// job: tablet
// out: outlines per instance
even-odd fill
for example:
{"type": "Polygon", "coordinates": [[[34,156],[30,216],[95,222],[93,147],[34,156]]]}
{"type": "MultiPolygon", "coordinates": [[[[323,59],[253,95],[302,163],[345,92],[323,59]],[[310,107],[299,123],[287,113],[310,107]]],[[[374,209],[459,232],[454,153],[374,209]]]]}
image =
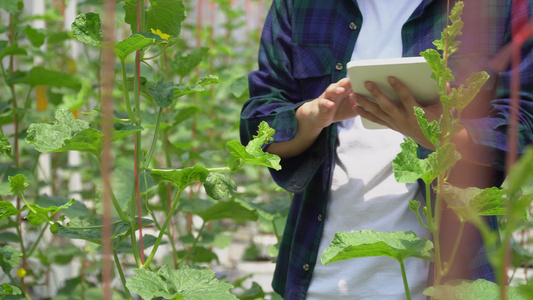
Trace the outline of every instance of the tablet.
{"type": "MultiPolygon", "coordinates": [[[[348,73],[354,93],[359,94],[370,100],[374,100],[363,84],[367,81],[372,81],[391,101],[398,102],[399,98],[394,90],[388,82],[388,77],[392,76],[398,78],[412,93],[418,103],[422,106],[426,106],[434,104],[439,101],[435,80],[431,78],[432,71],[424,57],[404,57],[402,58],[390,58],[352,61],[347,64],[348,69],[348,73]]],[[[368,129],[382,129],[387,127],[362,118],[364,127],[368,129]]]]}

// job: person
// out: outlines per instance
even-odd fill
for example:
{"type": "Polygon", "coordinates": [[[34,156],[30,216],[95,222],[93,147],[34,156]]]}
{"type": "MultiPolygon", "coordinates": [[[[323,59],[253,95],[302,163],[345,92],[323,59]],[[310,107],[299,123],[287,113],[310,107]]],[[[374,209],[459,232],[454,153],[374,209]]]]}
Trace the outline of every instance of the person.
{"type": "MultiPolygon", "coordinates": [[[[422,198],[423,189],[416,184],[399,184],[394,179],[391,165],[405,137],[412,137],[419,145],[419,153],[427,153],[433,149],[420,130],[412,112],[417,101],[396,77],[388,79],[402,102],[394,104],[370,81],[366,86],[377,102],[372,102],[351,91],[350,79],[346,77],[346,62],[362,59],[418,56],[421,51],[436,47],[431,43],[439,38],[447,23],[448,1],[430,0],[343,0],[333,1],[311,0],[274,0],[264,25],[258,57],[259,69],[249,74],[250,99],[244,104],[241,114],[240,131],[242,144],[247,144],[256,132],[260,122],[265,121],[276,131],[272,142],[265,147],[268,152],[281,156],[282,171],[270,171],[277,184],[294,194],[279,250],[273,282],[273,289],[286,299],[406,299],[398,264],[387,258],[360,258],[322,265],[319,256],[329,245],[335,232],[371,229],[378,231],[412,230],[423,239],[428,233],[418,222],[415,214],[408,209],[408,200],[422,198]],[[360,123],[363,117],[387,126],[385,130],[368,130],[360,123]]],[[[456,82],[465,81],[461,74],[484,70],[490,71],[491,78],[472,107],[466,110],[461,124],[465,127],[454,139],[463,158],[450,176],[461,186],[499,186],[503,180],[510,101],[509,91],[510,71],[507,63],[503,69],[491,61],[511,39],[511,17],[526,21],[531,15],[532,1],[465,1],[464,28],[459,51],[450,58],[450,68],[457,71],[456,82]]],[[[467,228],[449,278],[494,280],[477,229],[467,228]]],[[[533,43],[529,40],[522,49],[519,152],[533,140],[533,43]]],[[[429,264],[421,259],[408,258],[405,263],[412,299],[424,299],[423,291],[432,272],[429,264]]],[[[453,218],[443,214],[443,238],[455,234],[453,218]]],[[[424,108],[429,118],[438,118],[441,109],[439,105],[424,108]]],[[[449,255],[449,248],[442,256],[449,255]]]]}

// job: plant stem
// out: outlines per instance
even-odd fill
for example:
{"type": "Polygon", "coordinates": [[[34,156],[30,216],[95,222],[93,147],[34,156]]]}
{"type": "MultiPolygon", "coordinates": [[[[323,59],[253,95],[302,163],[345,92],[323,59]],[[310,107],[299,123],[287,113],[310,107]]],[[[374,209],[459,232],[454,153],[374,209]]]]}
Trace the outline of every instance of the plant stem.
{"type": "Polygon", "coordinates": [[[150,264],[159,246],[163,236],[164,235],[172,217],[179,204],[179,197],[184,189],[180,189],[177,194],[173,201],[172,207],[169,211],[166,217],[165,223],[163,225],[160,231],[155,243],[149,256],[141,267],[142,268],[147,268],[150,264]]]}
{"type": "MultiPolygon", "coordinates": [[[[114,207],[121,219],[122,220],[125,222],[129,223],[130,222],[130,218],[123,212],[113,192],[111,190],[111,199],[114,207]]],[[[100,157],[96,157],[98,162],[99,168],[102,174],[103,171],[102,166],[102,162],[100,157]]]]}
{"type": "Polygon", "coordinates": [[[401,270],[403,281],[406,297],[407,300],[411,300],[411,297],[408,284],[406,273],[404,265],[403,260],[400,261],[401,270]]]}
{"type": "Polygon", "coordinates": [[[464,231],[465,223],[464,221],[461,221],[458,233],[449,259],[447,263],[447,267],[441,272],[443,272],[443,276],[447,274],[454,261],[458,248],[461,239],[464,231]]]}
{"type": "Polygon", "coordinates": [[[201,228],[200,228],[196,237],[192,245],[189,250],[189,251],[186,252],[186,255],[178,262],[180,263],[186,260],[190,257],[193,250],[195,249],[198,242],[201,236],[206,224],[205,220],[202,224],[201,228]]]}
{"type": "Polygon", "coordinates": [[[44,234],[44,233],[48,227],[48,226],[47,222],[43,227],[39,235],[32,246],[29,252],[27,253],[28,257],[32,257],[31,256],[35,250],[37,246],[42,238],[44,234]]]}
{"type": "Polygon", "coordinates": [[[132,122],[136,124],[137,122],[136,118],[131,108],[131,105],[129,97],[129,92],[127,84],[127,77],[125,65],[125,61],[122,59],[120,60],[121,64],[122,71],[123,85],[123,89],[124,99],[129,117],[131,121],[132,122]]]}
{"type": "Polygon", "coordinates": [[[124,291],[126,295],[129,300],[133,300],[129,291],[126,285],[126,281],[123,270],[122,269],[117,253],[115,249],[113,249],[113,253],[114,259],[117,269],[118,272],[123,285],[124,291]]]}
{"type": "Polygon", "coordinates": [[[164,109],[160,106],[158,115],[155,129],[152,141],[149,152],[144,161],[143,165],[143,169],[147,168],[153,156],[154,151],[157,143],[158,136],[160,129],[160,125],[162,117],[163,111],[164,109]]]}

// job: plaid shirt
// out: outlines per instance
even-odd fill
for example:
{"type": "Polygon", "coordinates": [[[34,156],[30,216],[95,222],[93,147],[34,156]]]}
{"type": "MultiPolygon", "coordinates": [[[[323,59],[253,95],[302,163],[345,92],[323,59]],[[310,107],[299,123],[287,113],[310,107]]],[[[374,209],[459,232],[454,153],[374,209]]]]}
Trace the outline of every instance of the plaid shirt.
{"type": "MultiPolygon", "coordinates": [[[[240,131],[242,143],[246,144],[256,132],[260,122],[265,121],[276,130],[274,142],[290,141],[295,135],[297,127],[295,111],[300,105],[317,97],[332,83],[346,77],[346,64],[350,60],[363,20],[355,0],[274,0],[264,26],[259,53],[259,69],[249,74],[250,93],[251,99],[245,103],[241,115],[240,131]]],[[[282,171],[271,171],[273,179],[282,187],[294,194],[286,226],[281,243],[273,284],[274,289],[286,299],[304,299],[310,282],[318,252],[329,193],[337,139],[336,123],[324,129],[314,144],[302,154],[296,157],[282,160],[282,171]]],[[[496,170],[503,171],[508,117],[510,71],[500,70],[488,61],[511,39],[510,26],[511,0],[478,1],[484,7],[471,7],[476,1],[465,2],[465,11],[474,12],[463,16],[465,37],[450,64],[451,70],[458,69],[469,74],[473,71],[486,70],[492,75],[484,90],[493,94],[487,116],[474,116],[462,121],[475,142],[492,148],[496,153],[486,163],[492,164],[496,170]]],[[[446,1],[424,0],[402,28],[403,56],[416,56],[427,48],[434,48],[432,42],[440,38],[442,30],[446,25],[446,1]]],[[[533,138],[533,46],[530,40],[523,48],[521,70],[521,101],[519,141],[520,152],[533,138]]],[[[480,246],[479,255],[472,262],[472,277],[492,280],[493,275],[480,246]]],[[[525,18],[529,17],[533,0],[529,0],[516,11],[525,18]]],[[[456,81],[464,80],[460,74],[456,74],[456,81]]]]}

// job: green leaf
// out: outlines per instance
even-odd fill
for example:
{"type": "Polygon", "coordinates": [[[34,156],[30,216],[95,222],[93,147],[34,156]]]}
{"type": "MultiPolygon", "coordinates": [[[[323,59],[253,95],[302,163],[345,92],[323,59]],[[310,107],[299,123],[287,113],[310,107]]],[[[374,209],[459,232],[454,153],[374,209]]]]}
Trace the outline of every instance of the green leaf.
{"type": "Polygon", "coordinates": [[[417,179],[422,179],[425,183],[429,183],[439,176],[439,174],[453,166],[461,157],[459,153],[455,149],[455,145],[450,143],[438,148],[425,159],[419,159],[417,156],[417,148],[418,146],[415,141],[408,137],[401,145],[402,150],[393,161],[393,169],[396,180],[401,183],[414,183],[417,179]]]}
{"type": "Polygon", "coordinates": [[[122,60],[126,60],[124,59],[130,54],[145,47],[164,42],[164,40],[157,35],[150,33],[137,32],[125,40],[117,42],[114,47],[115,54],[122,60]]]}
{"type": "Polygon", "coordinates": [[[505,181],[505,189],[509,195],[516,195],[521,193],[522,188],[526,186],[533,178],[533,146],[528,146],[524,154],[522,154],[518,162],[511,166],[509,173],[505,181]]]}
{"type": "Polygon", "coordinates": [[[0,201],[0,221],[4,219],[5,218],[12,216],[17,215],[19,211],[18,211],[12,203],[8,201],[0,201]]]}
{"type": "Polygon", "coordinates": [[[72,262],[72,258],[79,257],[84,254],[83,253],[82,249],[72,244],[65,244],[60,246],[50,245],[39,250],[39,254],[38,256],[44,265],[49,266],[53,264],[60,265],[66,265],[72,262]]]}
{"type": "Polygon", "coordinates": [[[99,15],[95,13],[89,12],[90,13],[82,14],[78,15],[74,21],[71,26],[74,36],[80,41],[84,43],[96,46],[102,46],[102,30],[101,23],[99,15]]]}
{"type": "Polygon", "coordinates": [[[186,85],[182,86],[176,85],[176,87],[174,91],[174,98],[176,99],[185,95],[195,92],[200,92],[205,90],[205,86],[207,85],[218,84],[219,80],[217,76],[209,75],[209,76],[198,79],[195,85],[186,85]]]}
{"type": "Polygon", "coordinates": [[[269,127],[266,122],[261,122],[259,126],[258,133],[248,144],[246,147],[242,146],[238,141],[229,141],[225,146],[232,157],[232,161],[230,161],[230,168],[234,170],[238,169],[243,163],[248,162],[265,166],[277,170],[281,170],[280,159],[278,156],[262,151],[262,145],[271,141],[275,130],[269,127]]]}
{"type": "MultiPolygon", "coordinates": [[[[442,285],[429,287],[424,291],[424,295],[432,297],[436,299],[449,300],[475,299],[492,300],[496,300],[500,299],[500,287],[495,283],[483,279],[479,279],[475,281],[459,280],[455,280],[442,285]]],[[[527,299],[518,294],[517,289],[511,286],[507,286],[508,296],[507,294],[507,299],[527,299]]]]}
{"type": "Polygon", "coordinates": [[[19,174],[15,176],[8,176],[8,179],[10,183],[10,188],[11,188],[10,192],[19,197],[23,197],[24,193],[24,192],[29,185],[29,184],[25,182],[26,177],[21,174],[19,174]]]}
{"type": "MultiPolygon", "coordinates": [[[[446,60],[443,59],[438,51],[434,49],[428,49],[425,51],[420,53],[426,60],[433,73],[431,74],[431,78],[435,79],[439,83],[451,81],[454,81],[455,79],[452,74],[452,70],[448,69],[446,66],[446,60]]],[[[439,89],[439,95],[443,96],[446,95],[447,91],[439,89]]],[[[437,87],[441,87],[443,84],[437,84],[437,87]]]]}
{"type": "Polygon", "coordinates": [[[482,189],[471,187],[464,189],[446,185],[443,193],[443,197],[449,207],[454,210],[462,221],[468,221],[477,216],[503,215],[504,211],[505,191],[496,187],[482,189]]]}
{"type": "Polygon", "coordinates": [[[433,256],[432,251],[433,245],[431,241],[418,238],[415,233],[411,231],[389,232],[378,232],[371,230],[365,230],[356,232],[337,232],[334,237],[330,245],[323,253],[321,257],[321,263],[326,264],[337,261],[360,257],[389,256],[401,262],[408,257],[415,257],[427,260],[432,260],[433,256]]]}
{"type": "Polygon", "coordinates": [[[206,179],[204,183],[204,187],[207,195],[216,200],[219,200],[225,198],[233,198],[236,192],[237,188],[235,182],[222,174],[218,173],[210,173],[206,179]]]}
{"type": "Polygon", "coordinates": [[[249,89],[248,84],[248,76],[244,75],[237,78],[230,84],[229,91],[231,93],[237,98],[239,98],[248,93],[249,89]]]}
{"type": "Polygon", "coordinates": [[[16,12],[18,10],[22,10],[23,6],[23,0],[4,0],[0,1],[0,9],[3,9],[7,11],[7,13],[11,14],[16,12]]]}
{"type": "Polygon", "coordinates": [[[462,13],[464,5],[462,1],[458,1],[454,6],[450,14],[449,18],[451,22],[441,33],[441,39],[433,42],[434,45],[440,50],[447,54],[448,57],[457,51],[460,41],[455,40],[457,36],[462,34],[461,30],[463,26],[463,23],[460,17],[462,13]]]}
{"type": "Polygon", "coordinates": [[[419,107],[414,107],[414,111],[419,125],[421,129],[424,134],[428,139],[436,148],[440,147],[442,134],[442,128],[440,123],[436,121],[428,122],[425,116],[425,113],[423,109],[419,107]]]}
{"type": "MultiPolygon", "coordinates": [[[[85,215],[72,219],[66,227],[58,223],[58,234],[64,237],[72,239],[83,239],[97,244],[101,244],[102,220],[92,215],[85,215]]],[[[130,224],[119,220],[120,219],[114,219],[113,224],[113,228],[112,239],[128,236],[131,232],[130,224]]],[[[152,220],[142,218],[143,226],[153,224],[152,220]]],[[[137,224],[135,230],[139,229],[137,224]]]]}
{"type": "Polygon", "coordinates": [[[189,167],[184,169],[178,170],[166,170],[160,169],[151,171],[151,176],[155,184],[158,184],[164,181],[173,183],[181,190],[185,189],[189,185],[194,182],[204,182],[209,174],[209,171],[203,167],[198,165],[193,166],[195,167],[189,167]]]}
{"type": "Polygon", "coordinates": [[[177,270],[171,270],[165,265],[156,272],[144,269],[134,269],[135,275],[129,278],[126,283],[127,288],[132,292],[137,294],[144,299],[152,299],[158,297],[162,297],[165,299],[176,299],[199,300],[212,299],[223,300],[238,299],[229,291],[233,285],[219,281],[215,276],[215,273],[209,269],[186,265],[182,266],[177,270]]]}
{"type": "Polygon", "coordinates": [[[173,121],[173,126],[175,126],[186,120],[191,118],[202,111],[201,107],[197,106],[189,106],[179,110],[178,114],[176,116],[173,121]]]}
{"type": "Polygon", "coordinates": [[[171,66],[180,77],[182,78],[188,75],[203,61],[207,58],[208,48],[202,47],[200,48],[195,48],[190,50],[190,53],[185,55],[180,52],[178,52],[172,61],[171,66]]]}
{"type": "MultiPolygon", "coordinates": [[[[58,207],[56,206],[42,207],[38,205],[34,204],[30,204],[31,209],[26,217],[26,218],[31,224],[36,226],[40,225],[45,222],[52,222],[54,214],[61,210],[68,208],[75,203],[75,199],[71,199],[70,201],[58,207]]],[[[21,210],[22,211],[30,208],[25,205],[21,210]]]]}
{"type": "MultiPolygon", "coordinates": [[[[133,254],[133,248],[131,245],[131,240],[127,239],[119,243],[116,247],[115,245],[115,249],[118,253],[127,254],[133,254]]],[[[158,238],[154,236],[149,234],[143,234],[143,245],[144,249],[151,247],[156,244],[155,243],[158,238]]],[[[140,240],[141,239],[137,238],[137,244],[139,250],[140,248],[140,240]]],[[[162,245],[167,243],[163,241],[159,244],[162,245]]]]}
{"type": "Polygon", "coordinates": [[[204,247],[202,247],[196,246],[196,247],[190,250],[181,250],[177,252],[177,256],[179,260],[183,260],[188,257],[190,258],[191,262],[191,263],[195,264],[204,263],[210,263],[214,261],[218,263],[219,263],[219,260],[217,255],[212,251],[204,247]],[[192,253],[187,253],[190,251],[192,253]]]}
{"type": "Polygon", "coordinates": [[[18,45],[16,44],[9,46],[9,42],[7,41],[0,41],[0,59],[2,59],[6,56],[11,55],[27,55],[26,49],[18,47],[18,45]]]}
{"type": "MultiPolygon", "coordinates": [[[[9,284],[7,283],[2,283],[3,295],[20,295],[22,294],[21,290],[17,287],[9,284]]],[[[0,295],[1,297],[2,295],[2,291],[0,291],[0,295]]],[[[0,298],[1,300],[2,298],[0,297],[0,298]]]]}
{"type": "Polygon", "coordinates": [[[43,45],[46,37],[46,35],[45,30],[32,28],[31,26],[27,25],[24,30],[24,32],[26,35],[28,39],[34,47],[39,47],[43,45]]]}
{"type": "MultiPolygon", "coordinates": [[[[146,15],[145,19],[146,25],[146,30],[152,29],[159,30],[163,33],[170,35],[174,37],[178,37],[181,30],[181,24],[184,20],[186,16],[185,8],[183,2],[180,0],[150,0],[151,6],[146,11],[146,15]]],[[[137,11],[135,3],[126,3],[124,6],[124,10],[126,11],[125,20],[127,24],[130,24],[133,32],[137,32],[137,11]]]]}
{"type": "Polygon", "coordinates": [[[22,254],[20,251],[11,246],[7,245],[0,247],[0,267],[1,265],[3,271],[7,274],[11,272],[11,270],[19,265],[22,254]]]}
{"type": "Polygon", "coordinates": [[[225,201],[221,201],[214,203],[211,201],[198,201],[200,200],[190,201],[183,200],[180,204],[180,211],[190,212],[195,214],[202,218],[205,222],[223,219],[231,219],[238,222],[249,221],[257,221],[257,213],[247,207],[247,205],[242,201],[237,200],[225,201]]]}
{"type": "Polygon", "coordinates": [[[270,221],[280,217],[285,218],[288,214],[290,206],[290,202],[286,199],[282,198],[277,198],[267,203],[257,203],[245,202],[245,205],[247,208],[255,210],[260,216],[270,221]]]}
{"type": "Polygon", "coordinates": [[[72,113],[66,109],[61,109],[56,111],[55,120],[52,124],[47,124],[35,123],[30,125],[27,131],[27,135],[26,140],[29,144],[33,144],[36,150],[43,153],[58,152],[62,152],[71,150],[91,153],[95,155],[99,155],[101,144],[102,134],[95,129],[89,128],[89,124],[85,121],[76,119],[72,113]]]}
{"type": "Polygon", "coordinates": [[[10,78],[8,81],[9,84],[27,84],[33,87],[40,85],[50,86],[57,87],[63,87],[71,89],[77,91],[81,89],[81,84],[78,77],[72,75],[67,73],[49,70],[45,69],[45,67],[37,66],[32,68],[29,72],[25,73],[21,73],[15,77],[10,78]]]}
{"type": "Polygon", "coordinates": [[[11,154],[11,145],[5,134],[1,133],[0,134],[0,153],[1,153],[8,156],[9,155],[11,154]]]}
{"type": "Polygon", "coordinates": [[[148,92],[153,98],[157,106],[165,108],[170,106],[174,100],[174,96],[175,90],[174,92],[175,84],[172,82],[166,82],[160,81],[153,85],[148,85],[148,92]]]}
{"type": "Polygon", "coordinates": [[[447,101],[442,102],[444,107],[453,107],[460,111],[462,111],[465,107],[469,105],[474,98],[479,92],[484,84],[489,78],[489,75],[485,72],[478,72],[470,75],[466,82],[466,87],[462,84],[457,88],[452,88],[449,97],[445,97],[447,101]]]}
{"type": "Polygon", "coordinates": [[[141,126],[137,126],[132,124],[114,123],[114,128],[112,140],[115,141],[124,138],[133,134],[141,131],[145,129],[141,126]]]}
{"type": "Polygon", "coordinates": [[[260,285],[255,282],[252,282],[252,286],[247,290],[237,295],[238,299],[243,300],[265,299],[265,294],[263,290],[260,285]]]}

